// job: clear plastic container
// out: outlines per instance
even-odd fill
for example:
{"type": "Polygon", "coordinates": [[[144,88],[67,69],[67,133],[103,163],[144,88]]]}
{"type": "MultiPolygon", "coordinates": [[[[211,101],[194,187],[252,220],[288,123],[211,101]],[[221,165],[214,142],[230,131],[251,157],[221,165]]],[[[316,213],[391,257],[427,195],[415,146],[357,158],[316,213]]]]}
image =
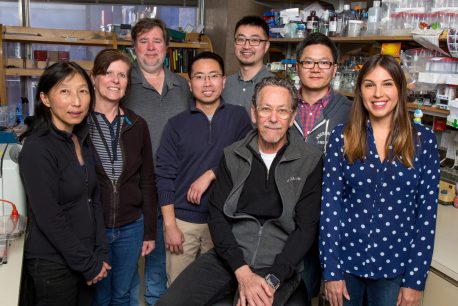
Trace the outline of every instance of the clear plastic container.
{"type": "Polygon", "coordinates": [[[392,14],[396,12],[396,10],[399,6],[399,2],[395,1],[387,0],[382,0],[382,5],[381,22],[380,26],[381,32],[385,35],[392,35],[391,31],[395,28],[393,25],[392,14]]]}
{"type": "Polygon", "coordinates": [[[449,29],[450,28],[457,28],[458,26],[458,13],[449,13],[451,14],[450,19],[449,29]]]}
{"type": "Polygon", "coordinates": [[[441,27],[441,28],[445,29],[448,28],[448,23],[444,22],[446,21],[446,13],[442,11],[438,12],[437,11],[438,19],[439,23],[440,21],[441,27]]]}
{"type": "Polygon", "coordinates": [[[348,36],[353,37],[358,36],[361,34],[361,30],[363,25],[363,21],[359,20],[349,20],[348,23],[348,36]]]}
{"type": "Polygon", "coordinates": [[[400,26],[401,18],[400,20],[401,14],[399,13],[392,13],[391,16],[391,21],[392,22],[388,23],[388,24],[387,28],[393,31],[394,34],[394,31],[400,29],[401,25],[400,26]]]}
{"type": "Polygon", "coordinates": [[[447,0],[437,0],[433,1],[433,7],[436,8],[442,8],[446,7],[447,3],[447,0]]]}
{"type": "Polygon", "coordinates": [[[426,29],[431,23],[431,14],[422,13],[418,13],[418,21],[417,28],[424,29],[426,29]]]}
{"type": "Polygon", "coordinates": [[[420,14],[418,13],[410,13],[411,17],[411,29],[415,29],[419,28],[420,14]]]}
{"type": "Polygon", "coordinates": [[[398,7],[403,8],[410,8],[411,6],[411,0],[400,0],[400,6],[398,7]]]}

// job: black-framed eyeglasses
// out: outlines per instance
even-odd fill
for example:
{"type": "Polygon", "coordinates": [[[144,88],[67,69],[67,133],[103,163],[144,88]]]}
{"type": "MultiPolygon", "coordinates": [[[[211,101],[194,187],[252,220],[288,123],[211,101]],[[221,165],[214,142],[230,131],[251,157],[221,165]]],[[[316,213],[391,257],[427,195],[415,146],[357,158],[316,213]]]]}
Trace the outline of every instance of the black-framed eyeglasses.
{"type": "Polygon", "coordinates": [[[284,120],[289,119],[290,114],[294,111],[284,108],[279,108],[275,109],[267,106],[257,106],[256,109],[257,110],[260,117],[266,118],[271,117],[274,110],[279,118],[284,120]]]}
{"type": "Polygon", "coordinates": [[[313,69],[317,64],[320,69],[330,69],[335,63],[332,62],[327,60],[314,61],[312,60],[300,60],[302,61],[298,61],[298,63],[302,68],[307,69],[313,69]]]}
{"type": "Polygon", "coordinates": [[[222,75],[223,74],[217,73],[210,73],[207,75],[202,73],[198,73],[194,75],[190,78],[198,82],[204,82],[207,78],[212,82],[219,80],[222,75]]]}
{"type": "Polygon", "coordinates": [[[235,44],[238,45],[245,45],[246,41],[248,41],[250,46],[258,46],[262,43],[260,42],[264,42],[268,41],[268,40],[257,38],[250,38],[240,37],[236,37],[235,40],[235,44]]]}

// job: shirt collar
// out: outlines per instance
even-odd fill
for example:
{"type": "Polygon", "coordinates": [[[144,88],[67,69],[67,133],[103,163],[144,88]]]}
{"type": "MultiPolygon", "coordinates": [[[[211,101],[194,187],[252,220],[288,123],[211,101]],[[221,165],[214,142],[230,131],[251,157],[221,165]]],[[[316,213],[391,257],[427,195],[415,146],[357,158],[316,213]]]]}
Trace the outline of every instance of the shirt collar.
{"type": "Polygon", "coordinates": [[[72,141],[72,135],[76,135],[80,143],[82,143],[88,134],[89,128],[86,122],[87,118],[85,118],[82,122],[74,127],[72,133],[68,133],[68,132],[58,129],[52,122],[51,125],[51,132],[59,138],[59,139],[67,141],[72,141]]]}
{"type": "Polygon", "coordinates": [[[328,104],[330,100],[331,94],[331,89],[329,86],[327,93],[320,99],[313,104],[310,104],[306,101],[302,99],[301,90],[302,92],[302,86],[299,90],[298,95],[299,99],[299,103],[304,104],[314,105],[317,104],[321,104],[324,109],[328,104]]]}
{"type": "MultiPolygon", "coordinates": [[[[137,61],[138,60],[134,61],[131,73],[131,84],[141,84],[145,87],[151,88],[151,86],[146,80],[141,70],[137,61]]],[[[177,76],[164,66],[163,68],[164,70],[164,76],[165,84],[167,88],[171,88],[180,84],[177,76]]]]}
{"type": "Polygon", "coordinates": [[[238,79],[240,82],[251,83],[255,83],[257,84],[263,77],[264,79],[264,75],[269,72],[266,66],[264,64],[262,67],[255,76],[251,79],[246,81],[242,79],[241,70],[238,71],[238,79]]]}
{"type": "MultiPolygon", "coordinates": [[[[200,112],[200,111],[196,106],[196,102],[195,98],[193,98],[190,104],[190,108],[191,112],[200,112]]],[[[224,107],[225,105],[224,99],[223,99],[221,95],[220,100],[220,104],[216,110],[215,112],[224,107]]]]}

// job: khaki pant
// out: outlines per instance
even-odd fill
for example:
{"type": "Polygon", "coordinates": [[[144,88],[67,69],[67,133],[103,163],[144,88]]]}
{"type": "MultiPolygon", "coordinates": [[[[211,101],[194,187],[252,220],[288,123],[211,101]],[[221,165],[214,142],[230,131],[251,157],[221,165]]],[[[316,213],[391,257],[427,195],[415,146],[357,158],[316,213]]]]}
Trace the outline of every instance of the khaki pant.
{"type": "Polygon", "coordinates": [[[209,230],[208,224],[198,224],[186,222],[179,219],[176,219],[177,226],[182,232],[184,236],[183,249],[183,254],[173,254],[168,250],[166,250],[166,262],[167,282],[167,286],[170,286],[171,284],[186,267],[190,264],[201,254],[205,253],[214,247],[213,246],[209,230]]]}

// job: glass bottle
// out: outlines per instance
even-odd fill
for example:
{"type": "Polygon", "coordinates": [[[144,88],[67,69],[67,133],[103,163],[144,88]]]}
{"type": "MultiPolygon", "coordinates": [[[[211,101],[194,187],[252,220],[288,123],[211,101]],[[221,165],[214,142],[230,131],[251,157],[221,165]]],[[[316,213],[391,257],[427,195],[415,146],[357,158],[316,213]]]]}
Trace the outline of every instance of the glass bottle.
{"type": "Polygon", "coordinates": [[[329,11],[329,36],[332,37],[337,36],[337,16],[335,12],[333,11],[329,11]]]}
{"type": "Polygon", "coordinates": [[[310,15],[307,18],[307,30],[308,34],[312,33],[320,31],[319,30],[319,19],[316,15],[316,11],[311,11],[310,15]]]}

